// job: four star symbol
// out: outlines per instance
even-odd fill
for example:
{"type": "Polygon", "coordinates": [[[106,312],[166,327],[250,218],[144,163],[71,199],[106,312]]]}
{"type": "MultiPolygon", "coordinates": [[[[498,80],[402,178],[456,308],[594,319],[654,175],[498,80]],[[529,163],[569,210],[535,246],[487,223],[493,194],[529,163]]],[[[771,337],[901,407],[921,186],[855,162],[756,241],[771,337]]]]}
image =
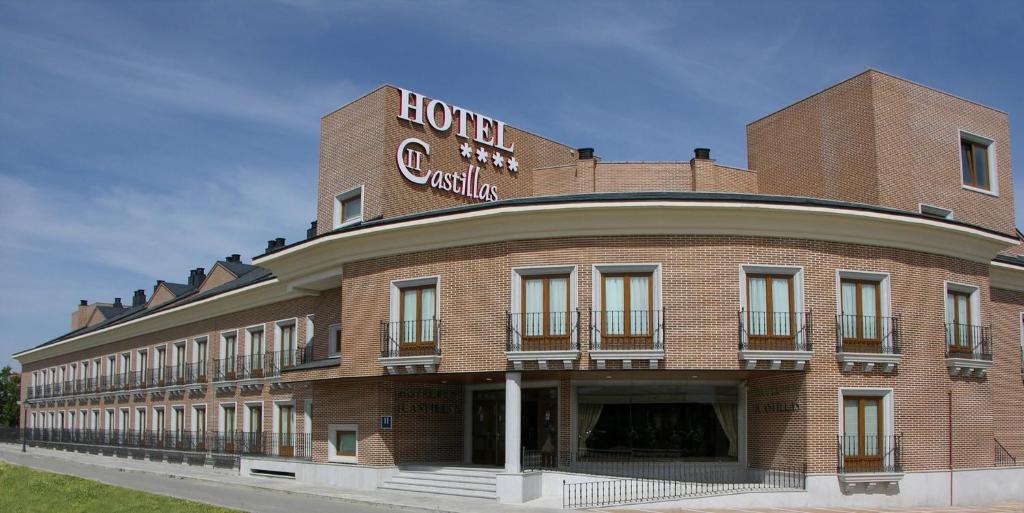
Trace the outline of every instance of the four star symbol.
{"type": "Polygon", "coordinates": [[[476,151],[476,156],[478,161],[486,163],[488,159],[488,152],[483,148],[478,148],[476,151]]]}
{"type": "Polygon", "coordinates": [[[502,156],[499,152],[495,151],[492,155],[492,159],[494,166],[499,168],[503,167],[506,158],[502,156]]]}
{"type": "Polygon", "coordinates": [[[509,171],[513,172],[517,172],[519,163],[518,163],[517,159],[513,156],[508,159],[508,167],[509,171]]]}
{"type": "Polygon", "coordinates": [[[461,156],[464,158],[471,158],[473,153],[472,147],[467,143],[461,143],[460,150],[461,156]]]}

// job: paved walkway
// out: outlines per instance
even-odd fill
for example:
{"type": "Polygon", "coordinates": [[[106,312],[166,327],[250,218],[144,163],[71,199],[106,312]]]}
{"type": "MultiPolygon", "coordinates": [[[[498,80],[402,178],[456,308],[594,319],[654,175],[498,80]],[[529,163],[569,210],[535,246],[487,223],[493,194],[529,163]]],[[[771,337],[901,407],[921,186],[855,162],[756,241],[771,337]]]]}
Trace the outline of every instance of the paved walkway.
{"type": "MultiPolygon", "coordinates": [[[[22,453],[20,445],[0,443],[0,459],[14,464],[91,479],[109,484],[231,508],[262,513],[337,513],[382,513],[390,511],[468,513],[564,513],[559,504],[549,500],[535,501],[529,507],[498,504],[493,501],[478,499],[461,499],[381,490],[371,491],[341,491],[335,488],[299,484],[291,480],[240,476],[236,469],[219,469],[71,452],[42,448],[29,448],[27,453],[22,453]]],[[[720,509],[660,508],[656,506],[592,510],[607,513],[1024,513],[1024,501],[979,507],[948,507],[888,509],[866,508],[743,508],[720,509]]]]}
{"type": "Polygon", "coordinates": [[[251,477],[241,477],[236,470],[165,463],[30,447],[27,453],[22,453],[20,445],[0,443],[0,460],[19,465],[90,479],[108,484],[207,503],[230,508],[261,513],[381,513],[397,511],[410,512],[479,513],[563,513],[562,509],[505,505],[485,499],[464,499],[380,490],[372,491],[341,491],[335,488],[299,484],[289,479],[251,477]]]}

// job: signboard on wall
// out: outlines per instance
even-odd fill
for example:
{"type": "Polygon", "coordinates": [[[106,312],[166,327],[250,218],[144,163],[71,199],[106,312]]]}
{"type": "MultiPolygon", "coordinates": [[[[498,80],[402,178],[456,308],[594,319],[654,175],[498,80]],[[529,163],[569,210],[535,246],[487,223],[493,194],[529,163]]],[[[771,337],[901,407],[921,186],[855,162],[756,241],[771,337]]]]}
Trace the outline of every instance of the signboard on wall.
{"type": "Polygon", "coordinates": [[[393,421],[393,416],[381,416],[380,425],[381,429],[388,430],[392,429],[393,421]]]}
{"type": "Polygon", "coordinates": [[[429,163],[432,152],[456,150],[452,148],[432,148],[430,144],[417,137],[409,137],[400,142],[396,151],[396,164],[401,175],[410,182],[480,201],[494,201],[498,199],[497,186],[488,182],[487,175],[504,172],[517,173],[520,165],[515,155],[515,143],[507,141],[506,126],[504,122],[400,88],[398,119],[427,128],[439,134],[455,133],[455,141],[460,143],[457,150],[466,167],[462,170],[447,170],[431,168],[429,163]]]}

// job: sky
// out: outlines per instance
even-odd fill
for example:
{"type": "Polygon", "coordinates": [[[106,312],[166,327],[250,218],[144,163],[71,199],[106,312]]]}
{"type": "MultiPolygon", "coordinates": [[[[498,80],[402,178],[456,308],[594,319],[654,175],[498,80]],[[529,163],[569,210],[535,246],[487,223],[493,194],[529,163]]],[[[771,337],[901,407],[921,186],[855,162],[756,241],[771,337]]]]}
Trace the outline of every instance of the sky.
{"type": "MultiPolygon", "coordinates": [[[[1024,140],[1017,118],[1024,113],[1024,2],[992,1],[969,8],[965,2],[689,1],[573,2],[395,1],[349,2],[322,0],[179,2],[0,1],[0,365],[17,365],[10,355],[67,332],[77,301],[130,301],[134,289],[151,290],[157,279],[184,282],[190,269],[239,252],[246,262],[273,238],[300,239],[315,216],[319,118],[386,82],[464,106],[575,147],[593,147],[604,160],[689,160],[693,147],[708,147],[721,164],[746,167],[745,124],[871,67],[1006,111],[1011,117],[1011,140],[1024,140]]],[[[1018,201],[1017,220],[1024,218],[1024,201],[1018,201]]]]}

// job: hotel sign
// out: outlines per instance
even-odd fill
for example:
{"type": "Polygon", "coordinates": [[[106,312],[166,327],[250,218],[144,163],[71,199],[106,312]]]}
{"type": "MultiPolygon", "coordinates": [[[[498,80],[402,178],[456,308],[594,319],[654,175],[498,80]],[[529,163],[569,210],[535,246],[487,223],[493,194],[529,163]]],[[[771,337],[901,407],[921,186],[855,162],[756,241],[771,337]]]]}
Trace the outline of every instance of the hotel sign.
{"type": "Polygon", "coordinates": [[[428,143],[416,137],[407,138],[399,143],[396,153],[396,163],[401,175],[410,182],[459,195],[479,201],[494,201],[498,199],[497,187],[481,178],[481,171],[490,169],[497,173],[503,169],[516,174],[520,165],[514,154],[516,144],[506,141],[506,124],[501,121],[400,88],[400,95],[398,119],[422,126],[441,134],[453,131],[461,143],[458,150],[462,160],[466,161],[466,169],[459,171],[453,171],[428,168],[432,148],[428,143]]]}

